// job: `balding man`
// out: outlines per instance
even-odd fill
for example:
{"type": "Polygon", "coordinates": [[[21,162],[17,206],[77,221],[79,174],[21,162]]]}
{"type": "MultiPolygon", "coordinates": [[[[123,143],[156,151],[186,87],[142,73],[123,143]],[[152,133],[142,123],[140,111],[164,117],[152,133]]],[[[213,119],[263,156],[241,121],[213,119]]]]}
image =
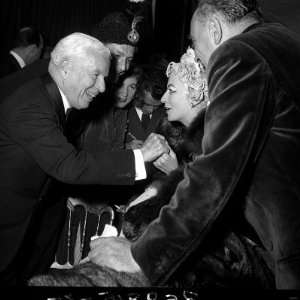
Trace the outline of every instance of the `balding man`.
{"type": "Polygon", "coordinates": [[[64,203],[59,202],[55,204],[43,199],[50,179],[55,179],[62,182],[76,184],[133,184],[135,180],[146,178],[144,162],[153,160],[167,150],[163,138],[158,136],[151,136],[140,151],[117,151],[113,153],[100,153],[93,156],[83,151],[77,151],[68,141],[64,134],[64,128],[67,109],[72,107],[78,109],[87,108],[96,95],[105,91],[105,78],[108,74],[110,65],[110,52],[100,41],[90,36],[79,33],[74,33],[60,40],[51,54],[51,59],[49,65],[49,74],[32,80],[19,87],[5,99],[1,99],[0,108],[0,190],[1,197],[0,210],[0,281],[3,286],[20,284],[29,277],[48,268],[54,259],[52,251],[60,224],[59,216],[64,216],[64,203]],[[43,228],[43,223],[53,227],[43,228]],[[51,224],[55,218],[55,224],[51,224]]]}

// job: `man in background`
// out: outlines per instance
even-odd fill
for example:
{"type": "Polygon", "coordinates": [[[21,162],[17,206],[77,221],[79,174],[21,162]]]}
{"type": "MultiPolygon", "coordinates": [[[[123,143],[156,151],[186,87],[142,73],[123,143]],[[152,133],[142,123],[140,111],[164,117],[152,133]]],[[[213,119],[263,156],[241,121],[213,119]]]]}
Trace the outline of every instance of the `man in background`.
{"type": "Polygon", "coordinates": [[[18,71],[30,64],[41,58],[41,54],[43,49],[43,40],[42,36],[39,31],[35,28],[31,27],[24,27],[19,30],[17,35],[14,41],[13,48],[7,54],[2,57],[0,64],[0,78],[4,77],[10,74],[18,71]]]}
{"type": "Polygon", "coordinates": [[[138,49],[138,44],[141,37],[137,29],[138,24],[137,20],[131,18],[123,12],[114,12],[109,14],[102,19],[100,23],[96,24],[92,30],[91,35],[97,38],[108,47],[112,55],[112,61],[113,59],[111,76],[114,76],[114,81],[116,81],[119,75],[128,70],[131,64],[138,49]]]}

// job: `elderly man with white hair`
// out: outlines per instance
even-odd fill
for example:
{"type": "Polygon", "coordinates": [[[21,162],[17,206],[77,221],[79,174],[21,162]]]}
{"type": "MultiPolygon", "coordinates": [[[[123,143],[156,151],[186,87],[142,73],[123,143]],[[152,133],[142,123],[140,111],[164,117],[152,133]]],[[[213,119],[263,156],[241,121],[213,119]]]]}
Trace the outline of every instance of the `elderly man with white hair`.
{"type": "Polygon", "coordinates": [[[105,78],[108,74],[110,65],[110,51],[99,40],[81,33],[74,33],[59,41],[51,54],[49,66],[49,74],[33,79],[18,87],[13,93],[1,100],[0,109],[0,191],[1,195],[0,210],[0,280],[2,285],[19,285],[34,274],[45,271],[52,264],[57,239],[65,214],[65,203],[57,199],[56,204],[52,197],[45,198],[52,179],[65,183],[78,184],[110,184],[129,185],[146,176],[144,162],[153,160],[169,149],[161,136],[153,135],[148,139],[143,148],[137,151],[118,151],[94,155],[75,149],[64,134],[64,128],[67,109],[73,107],[79,109],[87,108],[96,95],[105,91],[105,78]]]}

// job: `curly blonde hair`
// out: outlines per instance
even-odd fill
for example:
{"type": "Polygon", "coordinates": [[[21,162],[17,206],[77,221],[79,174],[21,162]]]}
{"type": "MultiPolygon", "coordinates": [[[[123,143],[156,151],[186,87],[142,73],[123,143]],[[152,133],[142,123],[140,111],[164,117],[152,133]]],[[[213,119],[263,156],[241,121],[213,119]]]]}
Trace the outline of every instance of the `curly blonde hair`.
{"type": "Polygon", "coordinates": [[[208,99],[208,92],[207,81],[205,75],[205,71],[204,66],[200,63],[196,61],[195,53],[192,48],[188,48],[186,52],[181,56],[180,62],[176,63],[174,62],[170,62],[167,68],[166,74],[168,78],[174,73],[179,79],[182,82],[186,85],[188,89],[189,97],[192,99],[200,100],[200,102],[204,101],[208,99]]]}

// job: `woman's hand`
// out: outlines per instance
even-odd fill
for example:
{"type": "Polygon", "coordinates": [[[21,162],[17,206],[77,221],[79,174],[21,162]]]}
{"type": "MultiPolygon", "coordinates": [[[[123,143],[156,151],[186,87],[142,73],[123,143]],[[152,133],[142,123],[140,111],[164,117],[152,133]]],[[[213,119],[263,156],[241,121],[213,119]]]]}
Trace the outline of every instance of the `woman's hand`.
{"type": "Polygon", "coordinates": [[[178,166],[178,163],[176,155],[172,149],[170,147],[170,150],[168,154],[165,153],[153,162],[154,166],[163,172],[168,175],[171,171],[175,170],[178,166]]]}

